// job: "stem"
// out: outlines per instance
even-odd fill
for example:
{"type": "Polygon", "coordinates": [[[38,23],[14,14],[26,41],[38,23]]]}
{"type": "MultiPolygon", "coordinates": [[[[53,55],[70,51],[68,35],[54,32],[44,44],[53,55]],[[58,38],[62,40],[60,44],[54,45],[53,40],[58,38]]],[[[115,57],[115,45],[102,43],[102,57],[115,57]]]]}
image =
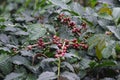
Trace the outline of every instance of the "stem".
{"type": "Polygon", "coordinates": [[[58,61],[59,61],[58,64],[58,79],[56,80],[60,80],[60,67],[61,61],[59,56],[58,61]]]}
{"type": "Polygon", "coordinates": [[[63,49],[65,45],[65,43],[64,41],[62,48],[63,49]]]}
{"type": "MultiPolygon", "coordinates": [[[[61,60],[59,56],[58,59],[58,79],[56,80],[60,80],[60,72],[61,60]]],[[[64,41],[62,48],[63,49],[65,45],[65,43],[64,41]]]]}

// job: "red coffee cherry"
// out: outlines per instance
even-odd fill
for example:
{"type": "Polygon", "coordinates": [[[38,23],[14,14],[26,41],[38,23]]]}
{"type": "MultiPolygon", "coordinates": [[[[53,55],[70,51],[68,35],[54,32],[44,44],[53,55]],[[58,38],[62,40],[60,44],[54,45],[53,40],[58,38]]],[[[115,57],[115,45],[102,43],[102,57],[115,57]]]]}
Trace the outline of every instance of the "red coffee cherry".
{"type": "Polygon", "coordinates": [[[63,21],[65,23],[67,23],[67,18],[64,18],[63,21]]]}
{"type": "Polygon", "coordinates": [[[60,14],[58,17],[58,19],[62,20],[64,18],[64,14],[60,14]]]}
{"type": "Polygon", "coordinates": [[[63,46],[61,45],[63,44],[59,43],[56,45],[60,48],[63,46]]]}
{"type": "Polygon", "coordinates": [[[79,47],[79,43],[74,43],[72,44],[73,48],[78,49],[79,49],[80,45],[79,47]]]}
{"type": "Polygon", "coordinates": [[[64,45],[63,50],[67,50],[67,47],[65,46],[64,45]]]}
{"type": "Polygon", "coordinates": [[[53,43],[55,44],[59,44],[60,42],[60,38],[58,36],[54,35],[53,38],[53,43]]]}
{"type": "Polygon", "coordinates": [[[69,44],[70,41],[66,39],[64,40],[66,45],[69,44]]]}
{"type": "Polygon", "coordinates": [[[73,21],[70,21],[68,24],[68,26],[72,26],[72,27],[76,25],[77,24],[73,21]]]}
{"type": "Polygon", "coordinates": [[[40,38],[37,43],[39,47],[44,47],[45,45],[42,38],[40,38]]]}
{"type": "Polygon", "coordinates": [[[68,23],[69,22],[72,20],[68,17],[66,18],[68,23]]]}
{"type": "Polygon", "coordinates": [[[66,51],[64,50],[57,50],[56,52],[58,53],[55,54],[55,57],[59,58],[57,57],[63,57],[65,55],[66,51]]]}
{"type": "Polygon", "coordinates": [[[65,46],[68,48],[71,46],[69,44],[65,46]]]}
{"type": "Polygon", "coordinates": [[[72,42],[75,43],[77,42],[77,39],[73,39],[72,42]]]}
{"type": "Polygon", "coordinates": [[[88,45],[84,45],[83,49],[84,47],[84,49],[88,49],[88,45]]]}

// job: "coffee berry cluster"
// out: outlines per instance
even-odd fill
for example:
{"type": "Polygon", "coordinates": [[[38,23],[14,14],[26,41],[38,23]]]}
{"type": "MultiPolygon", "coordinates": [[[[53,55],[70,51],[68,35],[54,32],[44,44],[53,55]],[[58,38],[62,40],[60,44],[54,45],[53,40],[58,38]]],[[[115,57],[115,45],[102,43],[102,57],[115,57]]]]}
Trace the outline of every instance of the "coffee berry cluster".
{"type": "Polygon", "coordinates": [[[73,33],[79,35],[81,34],[81,30],[84,30],[82,29],[86,30],[87,29],[86,24],[84,21],[81,25],[81,27],[78,27],[76,23],[74,21],[73,22],[71,18],[64,15],[65,14],[61,14],[58,16],[58,20],[63,24],[67,25],[69,29],[70,28],[72,32],[73,33]]]}
{"type": "Polygon", "coordinates": [[[37,44],[31,45],[28,46],[28,49],[31,50],[32,48],[37,46],[38,47],[42,49],[43,49],[49,45],[54,44],[59,48],[56,50],[55,58],[56,57],[59,58],[57,57],[62,57],[67,53],[69,49],[73,48],[79,50],[79,49],[83,49],[87,50],[88,49],[88,45],[86,43],[82,42],[77,42],[79,41],[75,38],[76,39],[67,40],[69,39],[63,39],[55,35],[52,37],[52,42],[44,42],[44,40],[42,38],[38,39],[37,44]]]}
{"type": "MultiPolygon", "coordinates": [[[[56,51],[55,57],[58,57],[56,58],[61,57],[63,57],[67,52],[68,54],[69,49],[73,48],[78,50],[81,49],[87,49],[88,47],[88,45],[87,44],[83,42],[80,42],[76,39],[78,38],[71,39],[71,40],[60,38],[59,36],[53,35],[51,40],[51,37],[48,38],[48,42],[44,42],[44,39],[43,38],[39,38],[36,44],[32,45],[29,45],[28,48],[30,50],[34,47],[36,46],[42,49],[46,48],[47,46],[48,48],[48,45],[54,44],[58,47],[56,51]]],[[[71,32],[72,30],[72,33],[77,34],[79,37],[80,35],[82,30],[86,30],[87,29],[86,25],[87,24],[83,22],[81,25],[81,27],[78,27],[76,23],[73,21],[72,20],[70,17],[63,15],[65,14],[60,14],[58,17],[58,19],[62,24],[67,25],[71,32]]]]}
{"type": "Polygon", "coordinates": [[[53,35],[53,44],[56,44],[58,47],[59,48],[56,52],[55,57],[62,57],[66,54],[64,53],[67,53],[67,50],[71,48],[78,49],[82,48],[83,49],[87,49],[88,47],[88,45],[82,42],[79,43],[77,39],[67,40],[69,39],[62,39],[59,37],[55,35],[54,37],[53,35]]]}

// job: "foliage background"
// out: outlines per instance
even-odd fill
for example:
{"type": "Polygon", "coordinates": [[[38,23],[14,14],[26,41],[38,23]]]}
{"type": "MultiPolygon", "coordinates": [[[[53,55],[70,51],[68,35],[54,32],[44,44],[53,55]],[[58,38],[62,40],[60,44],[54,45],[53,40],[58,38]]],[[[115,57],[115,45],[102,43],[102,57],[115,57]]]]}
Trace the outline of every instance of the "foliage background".
{"type": "Polygon", "coordinates": [[[88,50],[82,50],[70,49],[68,53],[62,58],[61,69],[61,80],[116,80],[120,80],[120,8],[120,4],[119,0],[88,0],[82,5],[75,1],[69,0],[2,0],[0,3],[0,80],[53,80],[57,80],[57,66],[58,60],[54,57],[56,46],[54,45],[50,45],[44,50],[37,48],[39,47],[35,47],[31,50],[27,50],[27,46],[35,44],[40,37],[46,38],[47,36],[51,37],[54,34],[64,39],[67,38],[67,39],[76,38],[76,36],[71,36],[69,31],[64,24],[63,26],[59,21],[56,21],[57,16],[61,13],[63,13],[68,16],[80,26],[83,21],[87,24],[87,31],[83,32],[81,36],[77,36],[77,39],[81,41],[85,41],[89,46],[88,50]],[[42,53],[48,57],[46,58],[42,56],[37,56],[38,53],[42,53]],[[56,32],[56,26],[59,26],[59,28],[56,32]]]}

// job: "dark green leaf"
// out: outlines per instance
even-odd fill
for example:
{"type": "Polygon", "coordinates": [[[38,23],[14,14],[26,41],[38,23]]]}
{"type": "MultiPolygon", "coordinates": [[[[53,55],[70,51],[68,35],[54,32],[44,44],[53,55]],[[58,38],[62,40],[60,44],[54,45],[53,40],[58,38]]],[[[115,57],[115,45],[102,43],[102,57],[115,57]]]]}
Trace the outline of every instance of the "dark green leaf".
{"type": "Polygon", "coordinates": [[[13,73],[15,72],[8,74],[5,78],[4,80],[13,80],[24,75],[23,73],[13,73]]]}
{"type": "Polygon", "coordinates": [[[12,60],[13,63],[19,65],[23,64],[24,65],[29,65],[30,63],[25,57],[19,56],[17,55],[13,57],[12,60]]]}
{"type": "Polygon", "coordinates": [[[115,36],[117,38],[120,40],[120,28],[118,28],[114,26],[107,26],[107,27],[115,36]]]}
{"type": "Polygon", "coordinates": [[[49,0],[49,1],[58,6],[62,8],[63,9],[69,9],[69,7],[63,2],[59,0],[49,0]]]}
{"type": "Polygon", "coordinates": [[[10,73],[12,71],[13,67],[12,68],[12,63],[10,63],[10,56],[5,54],[1,54],[3,55],[0,55],[0,70],[1,70],[4,75],[5,73],[5,75],[10,73]]]}
{"type": "Polygon", "coordinates": [[[84,13],[84,9],[83,8],[79,3],[75,2],[74,2],[71,7],[72,10],[80,15],[83,15],[84,13]]]}
{"type": "Polygon", "coordinates": [[[42,24],[33,24],[29,26],[28,29],[30,35],[29,36],[30,40],[35,40],[39,38],[39,37],[43,37],[45,35],[46,31],[46,30],[43,26],[42,24]]]}
{"type": "Polygon", "coordinates": [[[47,72],[43,72],[40,76],[39,74],[39,78],[36,80],[52,80],[56,79],[56,76],[54,72],[50,72],[46,71],[47,72]]]}
{"type": "Polygon", "coordinates": [[[114,7],[113,10],[112,14],[114,19],[115,19],[116,22],[118,22],[119,17],[120,19],[120,14],[119,14],[120,12],[120,8],[118,7],[114,7]]]}
{"type": "Polygon", "coordinates": [[[66,62],[63,62],[63,65],[66,67],[64,68],[68,68],[70,71],[74,72],[74,68],[73,67],[70,63],[66,62]]]}
{"type": "Polygon", "coordinates": [[[106,60],[108,61],[104,61],[96,66],[97,67],[104,67],[111,66],[115,66],[117,64],[116,61],[112,61],[108,60],[110,61],[106,60]]]}
{"type": "Polygon", "coordinates": [[[68,79],[69,80],[80,80],[80,79],[76,74],[69,72],[66,71],[62,73],[61,76],[68,79]]]}

